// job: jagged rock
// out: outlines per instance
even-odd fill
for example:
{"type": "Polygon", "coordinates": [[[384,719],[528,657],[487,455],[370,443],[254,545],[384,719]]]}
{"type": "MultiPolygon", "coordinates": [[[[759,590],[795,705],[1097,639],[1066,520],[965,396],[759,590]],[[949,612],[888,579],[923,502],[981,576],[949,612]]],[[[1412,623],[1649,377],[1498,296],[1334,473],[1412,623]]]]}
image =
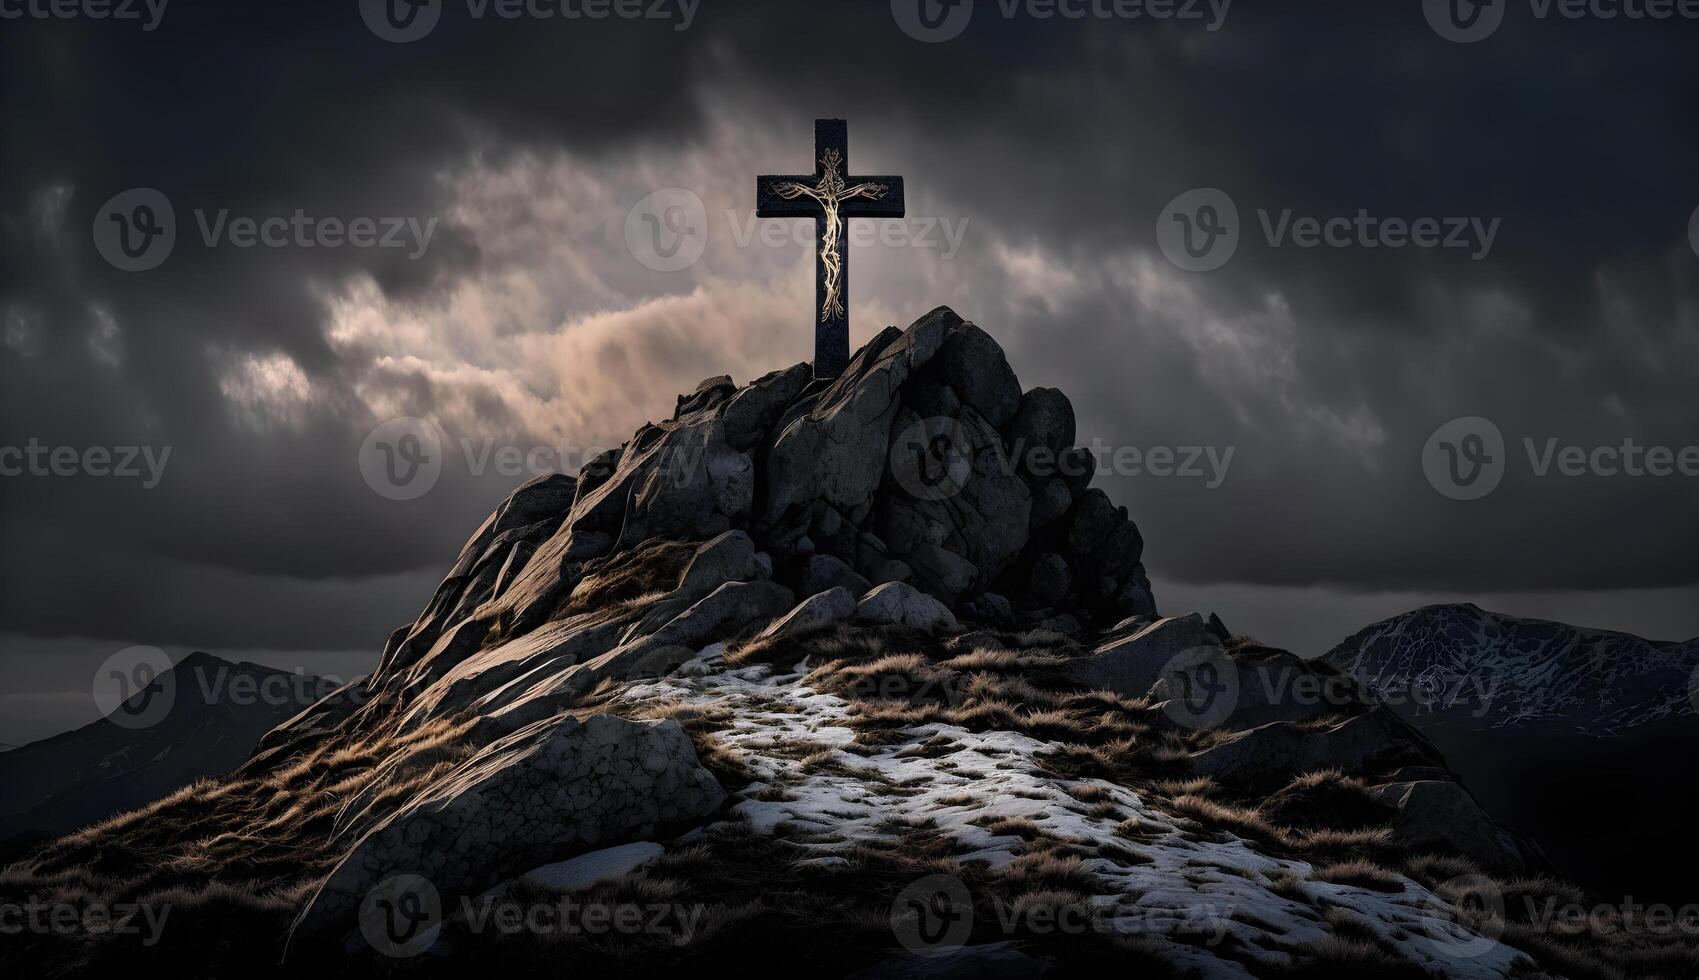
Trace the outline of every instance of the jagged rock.
{"type": "Polygon", "coordinates": [[[894,582],[908,583],[913,576],[912,568],[906,563],[900,560],[892,559],[883,563],[872,578],[873,584],[878,585],[894,582]]]}
{"type": "Polygon", "coordinates": [[[1196,774],[1213,778],[1255,779],[1275,774],[1284,777],[1337,768],[1349,774],[1364,770],[1373,758],[1394,752],[1399,742],[1397,726],[1391,726],[1380,712],[1362,714],[1326,729],[1307,728],[1292,722],[1275,722],[1238,733],[1191,757],[1190,764],[1196,774]]]}
{"type": "Polygon", "coordinates": [[[727,443],[737,449],[747,451],[759,443],[784,412],[797,399],[812,377],[812,370],[809,364],[800,363],[787,369],[765,375],[734,395],[727,404],[724,417],[727,443]]]}
{"type": "Polygon", "coordinates": [[[922,543],[915,546],[907,556],[907,562],[921,581],[927,585],[930,591],[952,598],[966,591],[975,584],[980,572],[973,562],[944,548],[928,543],[922,543]]]}
{"type": "Polygon", "coordinates": [[[938,633],[959,630],[959,623],[949,609],[936,599],[902,582],[889,582],[872,590],[858,603],[854,618],[863,622],[901,625],[925,632],[938,633]]]}
{"type": "Polygon", "coordinates": [[[1416,845],[1436,843],[1454,849],[1492,866],[1521,868],[1527,862],[1514,838],[1497,827],[1463,786],[1450,778],[1391,783],[1373,789],[1376,800],[1398,807],[1395,825],[1400,837],[1416,845]]]}
{"type": "Polygon", "coordinates": [[[949,386],[930,378],[920,377],[907,384],[903,393],[905,406],[922,418],[955,418],[960,412],[962,401],[949,386]]]}
{"type": "Polygon", "coordinates": [[[1006,432],[1017,462],[1034,458],[1027,454],[1039,447],[1046,451],[1041,464],[1052,469],[1056,460],[1075,443],[1075,417],[1070,401],[1060,390],[1053,388],[1032,388],[1021,397],[1018,409],[1006,432]]]}
{"type": "Polygon", "coordinates": [[[948,308],[938,308],[905,331],[888,327],[857,353],[842,376],[831,384],[809,411],[786,424],[769,453],[766,467],[767,505],[759,523],[766,528],[777,528],[802,504],[818,498],[847,511],[870,500],[884,475],[891,423],[899,407],[899,389],[908,376],[936,356],[948,332],[963,322],[948,308]]]}
{"type": "Polygon", "coordinates": [[[676,410],[672,419],[677,420],[689,415],[714,408],[728,400],[737,389],[731,378],[725,374],[702,381],[691,395],[678,395],[676,410]]]}
{"type": "Polygon", "coordinates": [[[290,949],[351,928],[353,914],[368,891],[388,876],[405,873],[423,876],[444,896],[475,895],[517,872],[586,847],[651,836],[658,827],[702,818],[719,807],[726,794],[698,761],[688,736],[675,721],[633,722],[602,713],[583,723],[568,715],[544,720],[515,732],[479,751],[366,833],[333,870],[296,920],[290,949]]]}
{"type": "Polygon", "coordinates": [[[996,626],[1007,626],[1015,623],[1015,613],[1010,600],[1000,594],[988,592],[974,598],[963,605],[963,614],[972,620],[996,626]]]}
{"type": "Polygon", "coordinates": [[[1067,594],[1072,582],[1072,573],[1065,559],[1051,551],[1039,556],[1033,565],[1029,578],[1029,594],[1036,607],[1051,607],[1057,605],[1067,594]]]}
{"type": "Polygon", "coordinates": [[[941,377],[959,397],[964,405],[971,407],[994,427],[1001,428],[1014,416],[1021,403],[1020,387],[1001,348],[989,335],[973,324],[962,324],[945,339],[939,362],[941,377]]]}
{"type": "Polygon", "coordinates": [[[869,590],[871,583],[839,559],[831,555],[815,554],[804,560],[798,582],[798,589],[803,594],[813,594],[827,591],[836,587],[843,587],[853,595],[858,597],[869,590]]]}
{"type": "Polygon", "coordinates": [[[856,611],[856,599],[846,587],[838,586],[814,595],[799,604],[790,612],[767,627],[759,634],[759,638],[770,638],[797,634],[830,625],[850,618],[856,611]]]}
{"type": "Polygon", "coordinates": [[[1220,644],[1198,613],[1157,621],[1133,634],[1100,646],[1089,656],[1071,662],[1065,670],[1070,680],[1089,688],[1107,690],[1128,698],[1139,698],[1149,693],[1159,679],[1161,671],[1178,655],[1193,649],[1219,650],[1220,644]]]}
{"type": "Polygon", "coordinates": [[[753,541],[744,530],[732,530],[719,535],[700,546],[678,580],[678,591],[688,596],[705,596],[726,582],[743,581],[764,577],[753,541]]]}

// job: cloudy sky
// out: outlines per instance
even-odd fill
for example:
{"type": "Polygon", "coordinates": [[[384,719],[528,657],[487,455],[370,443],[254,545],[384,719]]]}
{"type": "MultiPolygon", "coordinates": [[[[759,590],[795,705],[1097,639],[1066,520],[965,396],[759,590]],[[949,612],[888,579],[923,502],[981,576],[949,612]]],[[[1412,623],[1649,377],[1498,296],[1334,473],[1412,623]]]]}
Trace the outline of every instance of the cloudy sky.
{"type": "Polygon", "coordinates": [[[1234,629],[1313,654],[1371,621],[1425,602],[1453,600],[1670,639],[1699,635],[1699,460],[1699,397],[1699,65],[1695,22],[1566,17],[1511,1],[1492,35],[1468,45],[1443,38],[1419,2],[1198,4],[1198,19],[1151,17],[1162,5],[1062,3],[1084,17],[1042,17],[1049,5],[979,0],[928,33],[904,3],[653,0],[599,7],[594,0],[438,0],[392,22],[376,4],[158,1],[133,19],[12,17],[0,25],[0,613],[0,743],[37,738],[92,717],[88,680],[101,660],[131,644],[202,650],[350,677],[370,668],[388,630],[413,617],[477,521],[533,468],[569,467],[671,409],[676,393],[720,372],[742,381],[811,356],[812,255],[794,226],[752,222],[755,173],[808,171],[814,117],[850,119],[852,171],[905,175],[909,218],[853,247],[852,343],[946,303],[995,335],[1025,385],[1061,386],[1075,401],[1082,443],[1104,449],[1102,485],[1138,519],[1163,610],[1217,609],[1234,629]],[[375,493],[358,464],[368,433],[398,416],[430,419],[446,442],[441,479],[410,501],[375,493]],[[1624,440],[1667,453],[1670,475],[1628,475],[1624,440]],[[1185,473],[1142,465],[1151,449],[1201,461],[1185,473]],[[498,466],[493,449],[522,449],[524,466],[498,466]],[[133,476],[95,475],[134,454],[133,476]],[[175,236],[137,237],[148,217],[175,236]],[[281,217],[265,241],[243,229],[281,217]]]}

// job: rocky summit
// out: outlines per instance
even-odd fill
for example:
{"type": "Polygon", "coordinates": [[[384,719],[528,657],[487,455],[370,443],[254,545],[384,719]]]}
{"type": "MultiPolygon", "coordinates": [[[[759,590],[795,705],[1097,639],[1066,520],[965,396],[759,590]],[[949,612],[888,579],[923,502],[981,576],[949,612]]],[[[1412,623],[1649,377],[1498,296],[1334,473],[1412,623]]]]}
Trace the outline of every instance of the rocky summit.
{"type": "Polygon", "coordinates": [[[35,976],[95,966],[192,968],[197,975],[429,973],[504,968],[649,976],[700,966],[864,976],[1062,976],[1110,968],[1148,977],[1544,977],[1588,962],[1684,963],[1686,947],[1612,949],[1608,921],[1573,937],[1524,929],[1526,910],[1575,899],[1534,845],[1488,818],[1429,741],[1342,670],[1262,646],[1203,613],[1160,618],[1145,574],[1140,529],[1092,481],[1067,397],[1051,388],[1024,391],[991,335],[944,308],[873,338],[830,383],[800,364],[740,387],[722,376],[679,398],[676,411],[572,475],[551,475],[520,486],[473,534],[417,620],[391,635],[376,671],[273,729],[241,768],[44,846],[0,875],[0,900],[171,911],[164,928],[31,936],[0,959],[35,976]]]}

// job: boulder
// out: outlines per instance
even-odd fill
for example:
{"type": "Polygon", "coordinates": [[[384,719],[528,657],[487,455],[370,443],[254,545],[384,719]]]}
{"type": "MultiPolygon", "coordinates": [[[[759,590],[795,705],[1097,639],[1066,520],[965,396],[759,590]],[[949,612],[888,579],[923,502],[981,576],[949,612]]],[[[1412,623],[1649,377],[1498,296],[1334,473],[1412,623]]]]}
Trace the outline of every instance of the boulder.
{"type": "Polygon", "coordinates": [[[1030,451],[1041,447],[1047,452],[1048,465],[1053,468],[1054,461],[1073,446],[1075,437],[1075,416],[1069,399],[1059,389],[1039,387],[1029,390],[1021,398],[1017,412],[1006,430],[1012,454],[1018,463],[1031,459],[1030,451]]]}
{"type": "Polygon", "coordinates": [[[1018,382],[1001,348],[991,336],[972,323],[959,323],[944,341],[937,368],[942,380],[954,391],[964,405],[972,407],[994,427],[1001,428],[1013,418],[1021,404],[1021,394],[1018,382]]]}
{"type": "Polygon", "coordinates": [[[1032,503],[1029,523],[1033,529],[1048,526],[1066,514],[1073,505],[1073,498],[1066,482],[1058,477],[1051,477],[1038,484],[1032,495],[1032,503]]]}
{"type": "Polygon", "coordinates": [[[871,585],[868,580],[851,568],[841,560],[831,555],[816,554],[804,559],[797,583],[800,594],[811,595],[841,587],[857,597],[867,592],[871,585]]]}
{"type": "Polygon", "coordinates": [[[677,588],[684,595],[697,597],[706,596],[727,582],[752,580],[763,576],[753,541],[744,530],[731,530],[717,536],[700,546],[680,576],[677,588]]]}
{"type": "Polygon", "coordinates": [[[1130,635],[1114,640],[1095,649],[1091,655],[1072,661],[1064,671],[1070,680],[1087,688],[1107,690],[1127,698],[1139,698],[1149,694],[1166,666],[1181,653],[1198,648],[1219,650],[1221,645],[1200,615],[1195,614],[1159,620],[1130,635]]]}
{"type": "Polygon", "coordinates": [[[812,369],[808,363],[800,363],[782,371],[776,371],[764,376],[738,392],[727,403],[724,414],[726,441],[734,448],[746,451],[761,443],[788,407],[795,401],[812,378],[812,369]]]}
{"type": "Polygon", "coordinates": [[[773,622],[759,634],[759,638],[771,638],[793,635],[824,627],[848,619],[855,614],[857,607],[856,600],[849,590],[840,586],[816,594],[803,601],[783,617],[773,622]]]}
{"type": "Polygon", "coordinates": [[[855,614],[855,620],[869,623],[902,625],[921,631],[937,634],[959,631],[959,623],[949,609],[936,599],[902,582],[890,582],[872,589],[858,604],[855,614]]]}
{"type": "Polygon", "coordinates": [[[1373,788],[1374,799],[1396,807],[1395,829],[1400,839],[1416,846],[1435,844],[1458,851],[1492,867],[1522,868],[1527,862],[1515,838],[1496,826],[1462,785],[1447,778],[1392,783],[1373,788]]]}
{"type": "Polygon", "coordinates": [[[354,844],[299,914],[291,933],[291,951],[326,937],[335,943],[354,926],[353,917],[367,893],[383,880],[397,874],[419,875],[430,881],[447,904],[476,895],[512,875],[574,851],[652,836],[656,829],[702,819],[720,806],[726,793],[699,763],[688,735],[675,721],[635,722],[602,713],[583,723],[568,715],[547,719],[519,730],[475,753],[377,824],[354,844]]]}
{"type": "Polygon", "coordinates": [[[1362,772],[1374,758],[1391,753],[1398,747],[1397,728],[1388,725],[1377,712],[1355,716],[1330,728],[1320,729],[1291,722],[1276,722],[1240,732],[1190,757],[1191,767],[1196,774],[1220,780],[1269,781],[1282,782],[1300,774],[1338,768],[1349,775],[1362,772]]]}
{"type": "Polygon", "coordinates": [[[678,396],[673,420],[677,420],[689,415],[712,409],[725,402],[738,390],[729,376],[722,375],[704,380],[691,394],[678,396]]]}

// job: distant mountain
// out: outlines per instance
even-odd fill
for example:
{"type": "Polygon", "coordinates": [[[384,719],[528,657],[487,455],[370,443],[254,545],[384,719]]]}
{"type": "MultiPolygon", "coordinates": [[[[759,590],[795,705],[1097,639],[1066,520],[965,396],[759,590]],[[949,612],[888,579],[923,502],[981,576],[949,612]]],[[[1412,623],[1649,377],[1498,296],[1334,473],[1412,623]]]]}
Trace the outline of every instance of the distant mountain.
{"type": "Polygon", "coordinates": [[[1366,627],[1333,649],[1324,658],[1382,692],[1393,708],[1424,731],[1492,816],[1538,840],[1560,870],[1602,894],[1678,902],[1694,899],[1690,870],[1685,863],[1647,860],[1649,854],[1685,853],[1691,846],[1690,818],[1684,808],[1669,806],[1670,766],[1699,752],[1699,724],[1691,691],[1699,661],[1699,639],[1680,643],[1650,641],[1633,635],[1504,616],[1469,605],[1437,605],[1418,609],[1366,627]],[[1614,811],[1635,814],[1633,833],[1604,833],[1574,809],[1579,785],[1593,798],[1610,800],[1614,811]]]}
{"type": "Polygon", "coordinates": [[[105,718],[75,730],[6,751],[0,758],[0,840],[62,834],[159,798],[199,778],[228,772],[248,757],[263,734],[305,708],[300,692],[315,692],[319,681],[250,663],[235,664],[198,651],[178,662],[162,684],[173,692],[169,708],[153,725],[127,728],[105,718]]]}
{"type": "Polygon", "coordinates": [[[1474,728],[1543,726],[1598,736],[1612,735],[1646,724],[1695,714],[1692,688],[1699,665],[1699,639],[1678,643],[1651,641],[1630,634],[1582,628],[1547,621],[1509,617],[1464,604],[1427,606],[1371,625],[1328,652],[1325,659],[1385,693],[1390,701],[1406,700],[1413,716],[1425,724],[1455,723],[1474,728]]]}

